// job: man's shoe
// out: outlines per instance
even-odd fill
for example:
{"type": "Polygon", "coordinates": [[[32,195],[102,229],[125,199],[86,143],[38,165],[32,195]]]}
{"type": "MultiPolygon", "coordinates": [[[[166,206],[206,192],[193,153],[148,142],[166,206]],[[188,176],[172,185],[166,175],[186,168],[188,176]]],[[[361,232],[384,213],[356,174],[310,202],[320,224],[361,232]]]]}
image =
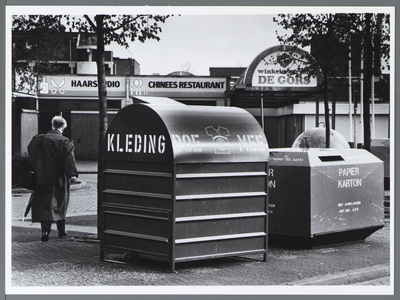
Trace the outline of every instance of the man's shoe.
{"type": "Polygon", "coordinates": [[[63,232],[59,232],[58,234],[59,238],[64,238],[62,237],[67,236],[67,234],[64,230],[63,232]]]}
{"type": "Polygon", "coordinates": [[[43,232],[42,234],[41,241],[43,242],[47,242],[49,239],[49,233],[47,232],[43,232]]]}

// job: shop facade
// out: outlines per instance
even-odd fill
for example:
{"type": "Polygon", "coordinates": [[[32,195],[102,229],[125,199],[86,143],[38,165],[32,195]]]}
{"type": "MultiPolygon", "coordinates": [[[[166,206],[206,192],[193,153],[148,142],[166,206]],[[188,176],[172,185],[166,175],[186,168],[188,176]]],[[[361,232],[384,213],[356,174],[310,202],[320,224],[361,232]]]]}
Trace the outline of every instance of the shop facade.
{"type": "MultiPolygon", "coordinates": [[[[98,87],[97,76],[55,75],[44,76],[39,85],[39,93],[37,97],[38,109],[38,124],[37,129],[39,133],[48,131],[50,127],[50,122],[53,116],[59,114],[65,118],[68,124],[64,134],[75,142],[75,158],[85,160],[96,159],[98,154],[99,119],[98,108],[98,87]]],[[[107,92],[108,122],[110,122],[120,109],[134,102],[136,97],[155,97],[170,98],[189,105],[200,105],[223,106],[226,87],[226,78],[167,76],[107,76],[106,80],[107,92]]]]}
{"type": "MultiPolygon", "coordinates": [[[[234,106],[246,109],[258,120],[266,135],[270,148],[290,147],[297,136],[308,129],[325,125],[322,87],[317,78],[304,74],[296,77],[286,70],[299,68],[305,57],[309,57],[306,52],[297,48],[277,46],[265,50],[254,59],[247,68],[210,68],[210,76],[195,76],[186,72],[176,72],[165,76],[157,75],[106,75],[108,118],[109,123],[120,109],[127,105],[134,103],[136,98],[151,97],[169,98],[187,105],[234,106]]],[[[15,106],[20,116],[14,119],[19,126],[12,124],[20,133],[16,143],[16,152],[26,152],[26,145],[34,134],[45,132],[50,129],[50,119],[57,114],[61,114],[69,124],[64,134],[75,142],[77,159],[96,159],[98,151],[98,84],[96,75],[58,74],[43,76],[39,83],[38,94],[27,97],[17,97],[15,106]]],[[[340,133],[351,143],[355,145],[363,143],[363,128],[362,107],[359,101],[349,101],[349,90],[354,95],[355,86],[351,90],[347,84],[330,84],[328,93],[330,121],[331,127],[340,133]]],[[[371,106],[371,139],[386,139],[390,138],[389,111],[389,85],[385,84],[383,93],[379,89],[371,106]]]]}
{"type": "MultiPolygon", "coordinates": [[[[271,148],[291,147],[294,140],[304,131],[316,127],[325,127],[324,92],[322,88],[322,82],[317,78],[305,73],[299,74],[298,70],[303,69],[311,55],[301,49],[291,46],[276,46],[267,49],[260,53],[250,64],[227,94],[227,105],[245,108],[255,116],[264,130],[271,148]]],[[[348,85],[348,78],[343,79],[341,83],[334,81],[329,82],[327,94],[330,119],[330,127],[341,133],[352,146],[356,147],[363,144],[363,115],[362,102],[360,96],[360,85],[359,80],[355,76],[348,85]]],[[[375,97],[371,102],[371,139],[388,139],[390,135],[389,98],[389,85],[381,82],[376,82],[375,97]]]]}

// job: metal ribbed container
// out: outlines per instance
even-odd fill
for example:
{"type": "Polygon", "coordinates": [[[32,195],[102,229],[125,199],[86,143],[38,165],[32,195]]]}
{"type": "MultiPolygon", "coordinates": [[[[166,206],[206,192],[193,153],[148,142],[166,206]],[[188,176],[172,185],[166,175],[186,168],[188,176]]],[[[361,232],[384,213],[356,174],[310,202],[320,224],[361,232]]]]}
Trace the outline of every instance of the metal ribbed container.
{"type": "Polygon", "coordinates": [[[144,257],[169,262],[173,273],[177,262],[258,253],[263,253],[263,261],[267,260],[268,226],[267,172],[269,152],[267,140],[257,121],[247,112],[241,109],[228,107],[166,106],[154,106],[142,104],[134,104],[124,108],[115,116],[107,131],[105,146],[103,177],[103,186],[100,213],[101,260],[107,260],[106,253],[115,252],[144,257]]]}

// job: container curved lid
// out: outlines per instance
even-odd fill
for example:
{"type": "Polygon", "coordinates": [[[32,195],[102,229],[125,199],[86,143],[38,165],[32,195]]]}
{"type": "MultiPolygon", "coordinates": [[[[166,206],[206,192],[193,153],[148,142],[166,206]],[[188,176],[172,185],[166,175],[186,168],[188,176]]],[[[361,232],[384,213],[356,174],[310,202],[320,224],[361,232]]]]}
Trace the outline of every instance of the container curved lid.
{"type": "Polygon", "coordinates": [[[193,106],[163,106],[140,104],[133,104],[122,109],[113,119],[108,129],[104,143],[105,153],[104,158],[120,160],[173,163],[199,163],[222,162],[264,162],[268,160],[269,154],[268,143],[261,127],[252,115],[243,109],[232,107],[193,106]]]}
{"type": "MultiPolygon", "coordinates": [[[[291,148],[306,148],[304,149],[313,148],[326,148],[326,139],[325,135],[327,129],[320,127],[309,129],[298,136],[294,142],[291,148]]],[[[333,129],[330,129],[330,148],[343,149],[350,149],[349,144],[342,134],[337,131],[333,129]]]]}

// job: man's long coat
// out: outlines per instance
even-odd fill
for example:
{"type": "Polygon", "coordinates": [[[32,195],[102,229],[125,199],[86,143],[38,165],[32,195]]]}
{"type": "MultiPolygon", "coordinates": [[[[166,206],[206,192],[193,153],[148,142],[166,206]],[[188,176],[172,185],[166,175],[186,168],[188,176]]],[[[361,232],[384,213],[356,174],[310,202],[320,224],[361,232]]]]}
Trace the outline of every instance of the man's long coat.
{"type": "Polygon", "coordinates": [[[70,190],[70,184],[69,179],[73,176],[78,176],[74,154],[74,145],[69,139],[56,130],[52,130],[45,134],[39,134],[34,137],[28,146],[28,150],[29,158],[32,164],[32,168],[36,176],[37,184],[32,196],[32,222],[51,221],[57,221],[65,218],[69,202],[70,190]]]}

